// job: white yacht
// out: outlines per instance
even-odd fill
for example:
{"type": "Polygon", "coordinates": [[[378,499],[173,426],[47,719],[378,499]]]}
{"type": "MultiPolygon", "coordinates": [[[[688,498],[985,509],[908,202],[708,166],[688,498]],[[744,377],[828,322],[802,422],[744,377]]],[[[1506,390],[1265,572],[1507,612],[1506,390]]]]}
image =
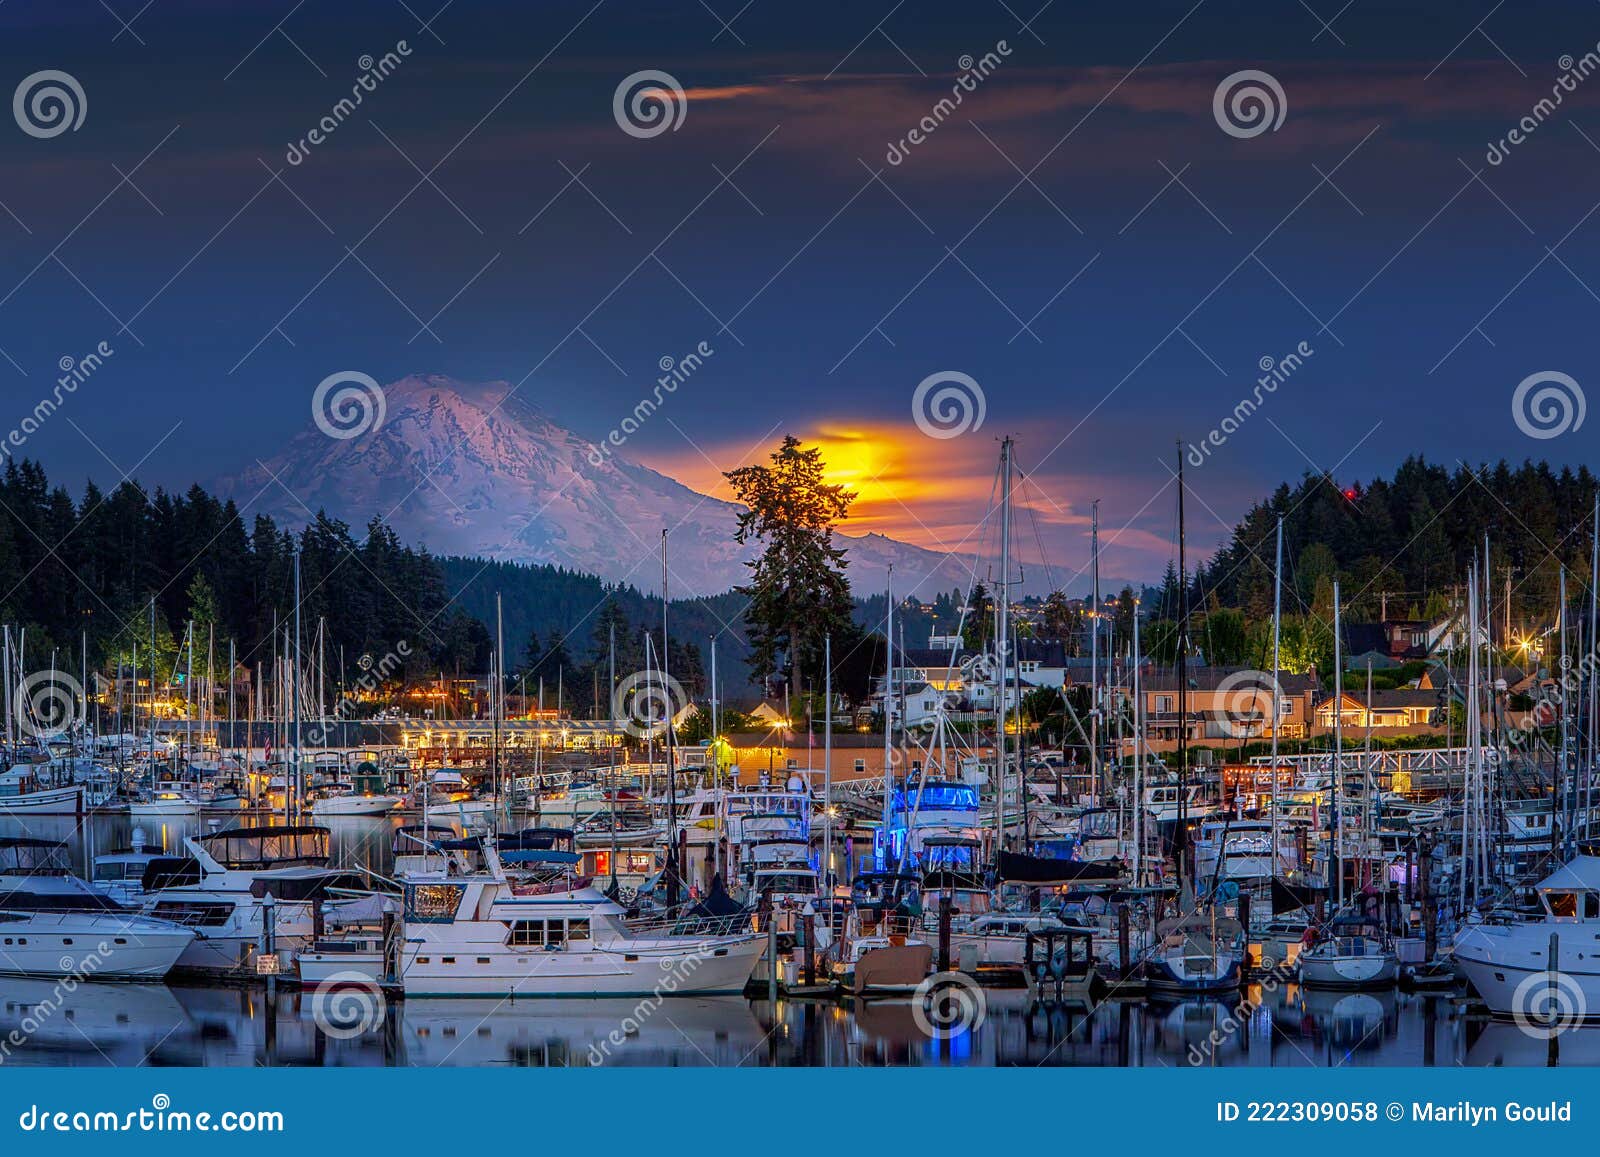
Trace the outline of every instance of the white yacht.
{"type": "Polygon", "coordinates": [[[89,979],[160,978],[170,970],[194,938],[194,933],[173,923],[145,917],[102,896],[64,868],[64,845],[53,841],[24,838],[0,839],[0,975],[89,979]]]}
{"type": "Polygon", "coordinates": [[[158,859],[149,866],[144,877],[145,914],[191,927],[197,935],[178,962],[180,968],[237,974],[251,968],[258,950],[266,943],[268,899],[272,913],[271,945],[287,973],[297,952],[311,942],[315,906],[325,900],[370,891],[370,885],[360,874],[328,869],[328,829],[318,827],[268,826],[234,829],[185,840],[186,856],[158,859]]]}
{"type": "Polygon", "coordinates": [[[1453,954],[1457,965],[1494,1014],[1528,1017],[1544,1006],[1539,986],[1555,987],[1562,1007],[1574,1010],[1579,1018],[1600,1015],[1600,956],[1591,951],[1600,930],[1600,857],[1581,855],[1555,871],[1535,886],[1542,911],[1536,916],[1513,923],[1473,923],[1463,926],[1454,937],[1453,954]],[[1550,958],[1553,937],[1556,949],[1555,960],[1550,958]]]}
{"type": "Polygon", "coordinates": [[[398,796],[360,792],[351,787],[341,785],[340,787],[323,789],[311,805],[311,814],[318,818],[351,817],[383,817],[399,807],[402,801],[398,796]]]}
{"type": "Polygon", "coordinates": [[[401,983],[407,998],[430,996],[604,996],[679,993],[742,993],[766,940],[750,931],[746,921],[664,923],[650,928],[627,923],[622,908],[579,879],[520,882],[508,873],[492,843],[484,844],[485,873],[469,877],[411,878],[405,886],[404,940],[400,954],[401,983]]]}

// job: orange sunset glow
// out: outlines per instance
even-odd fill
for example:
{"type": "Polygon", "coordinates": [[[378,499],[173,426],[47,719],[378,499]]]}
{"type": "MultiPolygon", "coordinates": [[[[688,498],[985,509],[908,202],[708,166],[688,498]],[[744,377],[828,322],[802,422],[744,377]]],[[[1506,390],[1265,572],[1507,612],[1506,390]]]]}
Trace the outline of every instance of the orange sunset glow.
{"type": "MultiPolygon", "coordinates": [[[[993,534],[991,527],[973,531],[996,500],[998,437],[970,436],[943,441],[926,437],[913,424],[825,423],[796,433],[806,445],[820,447],[830,482],[846,486],[858,494],[844,529],[851,534],[878,533],[931,549],[972,551],[981,545],[992,549],[994,544],[976,536],[993,534]]],[[[776,432],[758,445],[731,443],[650,456],[646,464],[700,492],[731,500],[732,494],[721,471],[765,459],[782,435],[776,432]]],[[[1018,505],[1034,507],[1039,519],[1061,526],[1087,522],[1062,493],[1051,495],[1055,505],[1038,494],[1017,494],[1018,505]]]]}

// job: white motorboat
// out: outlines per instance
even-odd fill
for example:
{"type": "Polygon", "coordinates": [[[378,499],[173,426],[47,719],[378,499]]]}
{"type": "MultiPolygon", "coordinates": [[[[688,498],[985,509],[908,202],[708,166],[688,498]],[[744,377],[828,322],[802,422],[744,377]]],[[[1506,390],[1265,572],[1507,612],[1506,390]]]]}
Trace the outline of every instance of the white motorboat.
{"type": "Polygon", "coordinates": [[[1453,954],[1457,965],[1494,1014],[1537,1019],[1563,1016],[1567,1023],[1600,1015],[1600,956],[1592,951],[1596,936],[1600,934],[1600,858],[1581,854],[1536,885],[1541,911],[1537,916],[1511,923],[1468,923],[1454,937],[1453,954]]]}
{"type": "Polygon", "coordinates": [[[159,859],[150,865],[144,879],[146,914],[194,929],[196,936],[179,961],[180,968],[237,974],[251,967],[259,949],[269,941],[283,971],[289,971],[298,952],[309,944],[314,932],[314,907],[331,897],[370,892],[370,883],[359,874],[327,868],[329,830],[320,827],[268,826],[232,829],[184,841],[186,856],[159,859]]]}
{"type": "MultiPolygon", "coordinates": [[[[523,884],[509,875],[492,841],[484,842],[485,873],[467,877],[412,878],[405,885],[404,941],[400,955],[400,979],[407,998],[430,996],[590,996],[742,993],[766,941],[741,920],[667,922],[647,927],[626,922],[623,909],[585,882],[572,879],[523,884]]],[[[518,857],[547,864],[578,860],[575,852],[529,851],[518,857]]]]}
{"type": "Polygon", "coordinates": [[[350,789],[330,791],[314,800],[310,806],[313,817],[322,818],[349,817],[379,817],[387,815],[402,803],[400,797],[384,794],[367,794],[350,789]]]}

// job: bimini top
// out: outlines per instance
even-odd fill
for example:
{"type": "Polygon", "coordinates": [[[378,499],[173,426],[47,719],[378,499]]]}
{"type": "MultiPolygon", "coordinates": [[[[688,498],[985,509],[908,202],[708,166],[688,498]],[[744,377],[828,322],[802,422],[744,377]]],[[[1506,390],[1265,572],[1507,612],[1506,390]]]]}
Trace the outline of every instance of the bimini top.
{"type": "Polygon", "coordinates": [[[1552,873],[1537,885],[1538,890],[1600,890],[1600,856],[1579,855],[1552,873]]]}
{"type": "Polygon", "coordinates": [[[330,853],[329,828],[313,826],[270,825],[261,827],[235,828],[194,838],[194,842],[219,863],[231,869],[241,869],[305,865],[320,866],[327,863],[330,853]]]}

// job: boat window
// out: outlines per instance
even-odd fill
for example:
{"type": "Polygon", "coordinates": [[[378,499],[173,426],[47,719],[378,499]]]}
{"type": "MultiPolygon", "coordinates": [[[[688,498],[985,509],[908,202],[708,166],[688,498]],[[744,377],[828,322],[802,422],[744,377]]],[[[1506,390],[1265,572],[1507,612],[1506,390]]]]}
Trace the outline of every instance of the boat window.
{"type": "Polygon", "coordinates": [[[1548,892],[1547,901],[1551,915],[1558,917],[1574,917],[1578,916],[1577,894],[1572,892],[1548,892]]]}
{"type": "Polygon", "coordinates": [[[419,923],[449,923],[453,921],[465,891],[465,886],[450,884],[416,885],[407,888],[405,918],[419,923]]]}
{"type": "Polygon", "coordinates": [[[591,939],[590,925],[587,919],[573,920],[568,921],[567,934],[569,940],[581,940],[586,941],[591,939]]]}
{"type": "Polygon", "coordinates": [[[1584,917],[1590,919],[1600,918],[1600,894],[1587,891],[1584,895],[1584,917]]]}

